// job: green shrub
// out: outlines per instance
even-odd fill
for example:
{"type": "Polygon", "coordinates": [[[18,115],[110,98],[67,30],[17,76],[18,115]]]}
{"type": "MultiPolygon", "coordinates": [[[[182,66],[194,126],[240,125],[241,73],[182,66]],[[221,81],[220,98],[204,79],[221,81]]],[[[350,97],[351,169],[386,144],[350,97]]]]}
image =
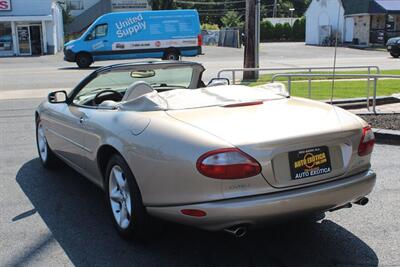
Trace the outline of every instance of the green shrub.
{"type": "Polygon", "coordinates": [[[283,25],[281,23],[277,23],[274,28],[274,39],[277,40],[283,40],[283,36],[284,32],[283,25]]]}
{"type": "Polygon", "coordinates": [[[219,30],[219,26],[216,24],[209,24],[205,23],[201,25],[201,29],[206,30],[219,30]]]}
{"type": "Polygon", "coordinates": [[[283,40],[288,41],[288,40],[292,40],[292,28],[290,24],[288,23],[284,23],[282,27],[282,36],[283,40]]]}
{"type": "Polygon", "coordinates": [[[275,39],[274,33],[275,29],[273,24],[269,21],[262,21],[260,25],[260,37],[261,41],[271,41],[275,39]]]}
{"type": "Polygon", "coordinates": [[[304,41],[305,39],[305,18],[303,17],[302,19],[296,20],[293,26],[293,39],[297,41],[304,41]]]}

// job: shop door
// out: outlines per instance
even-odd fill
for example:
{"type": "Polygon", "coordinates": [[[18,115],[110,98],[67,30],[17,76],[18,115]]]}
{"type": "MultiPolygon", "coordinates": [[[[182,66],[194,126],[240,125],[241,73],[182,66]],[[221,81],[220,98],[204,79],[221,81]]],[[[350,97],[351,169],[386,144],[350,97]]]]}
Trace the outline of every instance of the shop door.
{"type": "Polygon", "coordinates": [[[30,31],[31,49],[32,55],[41,55],[42,53],[42,49],[41,30],[41,26],[39,26],[33,25],[35,26],[30,26],[30,31]]]}
{"type": "Polygon", "coordinates": [[[17,26],[18,44],[19,54],[22,55],[31,55],[32,53],[31,46],[30,35],[29,26],[17,26]]]}

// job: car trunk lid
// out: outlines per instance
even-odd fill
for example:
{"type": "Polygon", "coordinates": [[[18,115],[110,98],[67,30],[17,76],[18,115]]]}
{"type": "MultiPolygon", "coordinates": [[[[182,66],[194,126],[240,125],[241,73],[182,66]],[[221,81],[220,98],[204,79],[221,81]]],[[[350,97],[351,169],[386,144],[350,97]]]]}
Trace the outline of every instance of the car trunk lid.
{"type": "MultiPolygon", "coordinates": [[[[257,104],[251,103],[251,105],[229,107],[219,106],[185,110],[170,110],[166,112],[172,117],[208,132],[230,143],[256,159],[262,165],[262,175],[271,186],[278,187],[286,187],[315,182],[340,176],[345,172],[349,164],[359,132],[359,128],[349,127],[349,121],[354,126],[354,118],[350,116],[344,121],[339,120],[338,110],[329,105],[304,99],[291,98],[266,101],[257,104]],[[297,152],[297,162],[308,153],[312,152],[316,156],[323,157],[322,152],[329,161],[331,170],[326,173],[295,179],[290,166],[295,164],[296,160],[289,160],[297,152]]],[[[328,164],[320,165],[326,168],[328,164]]]]}

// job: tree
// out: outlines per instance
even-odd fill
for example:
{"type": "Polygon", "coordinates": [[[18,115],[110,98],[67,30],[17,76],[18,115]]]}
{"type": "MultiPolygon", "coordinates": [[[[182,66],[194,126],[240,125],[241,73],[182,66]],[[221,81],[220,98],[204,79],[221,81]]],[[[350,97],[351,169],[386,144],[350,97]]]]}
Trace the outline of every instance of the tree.
{"type": "Polygon", "coordinates": [[[173,0],[151,0],[151,5],[153,10],[166,10],[173,9],[173,0]]]}
{"type": "Polygon", "coordinates": [[[57,1],[57,4],[61,7],[62,11],[63,23],[64,27],[64,31],[66,30],[66,26],[70,23],[72,22],[73,18],[71,14],[70,13],[70,8],[67,4],[65,0],[60,0],[62,1],[57,1]]]}
{"type": "Polygon", "coordinates": [[[242,19],[240,15],[235,11],[228,11],[221,19],[223,26],[228,27],[241,27],[243,23],[242,24],[242,19]]]}

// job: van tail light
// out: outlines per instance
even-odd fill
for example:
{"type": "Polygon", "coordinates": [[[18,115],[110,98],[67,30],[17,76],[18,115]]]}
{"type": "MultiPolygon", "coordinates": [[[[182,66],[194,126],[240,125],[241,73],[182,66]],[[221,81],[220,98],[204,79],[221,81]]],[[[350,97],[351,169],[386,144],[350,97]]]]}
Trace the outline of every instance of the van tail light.
{"type": "Polygon", "coordinates": [[[375,137],[373,133],[372,128],[369,126],[367,126],[362,129],[362,135],[360,143],[358,149],[358,155],[361,156],[365,156],[371,153],[373,149],[375,141],[375,137]]]}
{"type": "Polygon", "coordinates": [[[201,34],[198,34],[197,38],[198,42],[198,46],[202,46],[203,44],[203,39],[201,34]]]}
{"type": "Polygon", "coordinates": [[[240,150],[236,148],[228,148],[224,149],[220,149],[208,152],[202,155],[197,161],[196,167],[199,172],[205,176],[212,178],[219,179],[240,179],[255,176],[261,172],[261,167],[259,163],[253,158],[240,150]]]}

